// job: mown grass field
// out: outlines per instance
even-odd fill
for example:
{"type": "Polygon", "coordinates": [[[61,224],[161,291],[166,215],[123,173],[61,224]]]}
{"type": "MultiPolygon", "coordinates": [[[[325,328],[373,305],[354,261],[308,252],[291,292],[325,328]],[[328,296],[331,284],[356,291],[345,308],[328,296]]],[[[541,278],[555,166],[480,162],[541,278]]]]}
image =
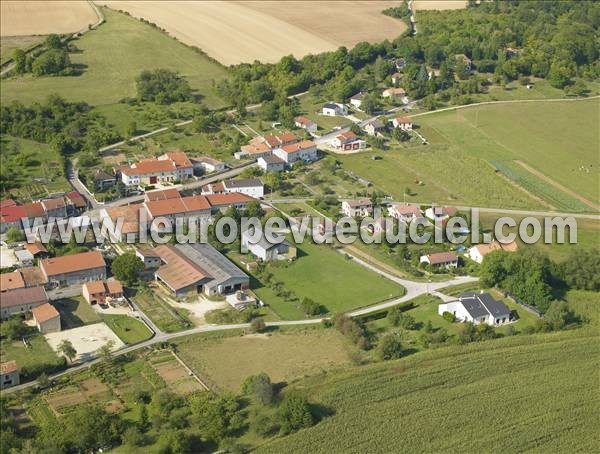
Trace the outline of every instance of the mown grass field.
{"type": "Polygon", "coordinates": [[[102,319],[115,333],[125,344],[135,344],[146,340],[153,336],[148,328],[141,322],[127,315],[104,315],[102,319]]]}
{"type": "Polygon", "coordinates": [[[72,42],[79,50],[71,55],[71,60],[83,70],[82,75],[67,77],[42,77],[36,78],[29,76],[12,78],[2,81],[1,99],[2,103],[18,100],[25,103],[44,100],[50,93],[57,93],[69,100],[86,102],[93,105],[112,104],[125,97],[136,96],[135,79],[141,71],[162,68],[177,71],[187,79],[206,105],[213,108],[223,106],[223,101],[216,96],[212,88],[212,81],[227,77],[226,69],[149,25],[120,13],[104,9],[106,22],[96,30],[86,34],[80,39],[72,42]]]}
{"type": "Polygon", "coordinates": [[[427,351],[407,358],[306,380],[297,385],[314,401],[328,409],[331,415],[315,426],[262,446],[257,452],[349,452],[524,452],[594,451],[597,447],[598,408],[600,395],[597,391],[597,375],[600,359],[600,344],[597,332],[585,329],[542,335],[521,336],[427,351]]]}
{"type": "Polygon", "coordinates": [[[317,328],[291,329],[270,334],[252,334],[241,336],[195,336],[176,341],[178,348],[178,353],[186,363],[199,372],[203,380],[207,380],[209,386],[224,390],[238,392],[243,381],[249,376],[264,372],[268,374],[273,382],[288,382],[308,375],[317,374],[345,364],[349,364],[351,347],[345,338],[335,330],[325,330],[317,328]]]}
{"type": "MultiPolygon", "coordinates": [[[[417,117],[416,122],[422,126],[421,132],[434,144],[444,145],[462,150],[470,155],[488,161],[505,161],[522,160],[545,175],[597,204],[599,200],[598,187],[600,183],[598,144],[600,117],[600,99],[580,101],[518,103],[483,106],[417,117]]],[[[547,198],[544,193],[528,187],[534,194],[547,198]]],[[[540,179],[532,175],[533,179],[540,179]]]]}

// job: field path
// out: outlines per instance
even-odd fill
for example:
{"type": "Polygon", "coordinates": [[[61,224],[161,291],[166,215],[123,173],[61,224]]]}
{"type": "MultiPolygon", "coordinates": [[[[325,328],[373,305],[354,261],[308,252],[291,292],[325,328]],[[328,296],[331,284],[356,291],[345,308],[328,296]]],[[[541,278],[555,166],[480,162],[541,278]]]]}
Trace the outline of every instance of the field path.
{"type": "Polygon", "coordinates": [[[597,204],[589,200],[577,193],[569,189],[557,182],[553,180],[538,170],[533,168],[524,162],[520,160],[513,161],[522,167],[529,172],[543,180],[554,187],[578,200],[592,208],[600,212],[600,205],[597,204]]]}

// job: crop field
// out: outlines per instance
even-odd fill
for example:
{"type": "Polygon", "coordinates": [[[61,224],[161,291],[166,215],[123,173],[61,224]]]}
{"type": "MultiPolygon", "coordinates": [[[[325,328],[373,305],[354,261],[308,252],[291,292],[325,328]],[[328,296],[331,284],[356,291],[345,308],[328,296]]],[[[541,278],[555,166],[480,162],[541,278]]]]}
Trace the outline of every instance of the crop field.
{"type": "Polygon", "coordinates": [[[467,7],[468,2],[465,0],[414,0],[414,8],[417,10],[438,10],[461,9],[467,7]]]}
{"type": "MultiPolygon", "coordinates": [[[[597,152],[600,120],[600,99],[592,99],[581,101],[572,101],[517,103],[482,106],[417,117],[416,122],[423,127],[421,131],[433,145],[445,145],[452,149],[459,148],[470,155],[489,161],[502,161],[521,160],[544,175],[587,199],[594,205],[600,204],[598,189],[600,182],[600,159],[597,152]]],[[[549,203],[556,202],[558,188],[553,188],[552,200],[546,190],[540,190],[541,183],[528,184],[536,194],[548,199],[549,203]]],[[[581,202],[576,203],[565,198],[560,204],[572,204],[572,209],[577,209],[581,202]]],[[[532,175],[524,180],[529,181],[536,177],[532,175]]]]}
{"type": "Polygon", "coordinates": [[[387,1],[326,1],[314,2],[292,1],[281,2],[263,1],[172,1],[165,3],[146,1],[102,1],[98,4],[108,5],[111,9],[128,11],[132,16],[145,19],[166,30],[171,35],[189,45],[198,47],[225,65],[235,64],[257,60],[264,62],[276,62],[283,56],[291,54],[297,57],[334,50],[341,46],[352,47],[360,41],[378,42],[398,37],[406,28],[405,22],[380,14],[391,5],[387,1]],[[332,16],[338,24],[353,24],[350,26],[332,26],[332,16]]]}
{"type": "Polygon", "coordinates": [[[578,450],[585,452],[597,450],[597,409],[600,404],[600,394],[592,390],[597,390],[597,371],[600,366],[600,344],[597,332],[584,328],[579,330],[550,334],[513,337],[461,346],[446,347],[412,355],[407,358],[304,380],[298,384],[311,399],[329,410],[330,415],[313,427],[264,445],[257,452],[362,452],[375,450],[381,452],[489,452],[492,445],[495,452],[535,451],[540,452],[578,450]]]}
{"type": "MultiPolygon", "coordinates": [[[[402,287],[347,259],[329,246],[311,244],[305,241],[298,249],[298,257],[294,262],[272,264],[266,269],[273,274],[273,282],[278,281],[283,283],[283,287],[295,293],[300,301],[304,298],[309,298],[320,304],[330,313],[344,312],[356,308],[370,305],[389,298],[401,296],[405,291],[402,287]]],[[[304,314],[298,309],[294,303],[276,295],[272,289],[259,282],[255,281],[252,287],[259,298],[267,303],[275,313],[283,319],[305,318],[304,314]]]]}
{"type": "Polygon", "coordinates": [[[352,349],[342,335],[333,330],[316,329],[291,330],[269,334],[255,334],[240,336],[213,337],[205,336],[195,336],[176,341],[180,357],[201,375],[202,379],[206,379],[209,386],[237,392],[246,377],[263,372],[267,373],[275,383],[297,379],[305,376],[327,371],[350,362],[349,353],[352,349]]]}
{"type": "Polygon", "coordinates": [[[25,1],[3,0],[0,4],[0,36],[46,35],[51,33],[62,34],[72,33],[83,30],[89,25],[95,23],[98,19],[92,6],[86,1],[59,0],[47,1],[29,0],[25,1]]]}
{"type": "Polygon", "coordinates": [[[51,93],[57,93],[70,101],[84,101],[92,105],[111,104],[119,102],[122,98],[136,96],[135,79],[143,70],[166,68],[178,72],[188,80],[193,90],[201,97],[204,104],[211,108],[223,107],[224,103],[213,91],[212,80],[217,81],[227,77],[226,69],[153,27],[121,13],[105,10],[106,23],[72,43],[79,50],[70,55],[72,62],[82,68],[82,74],[77,76],[44,77],[22,76],[2,80],[1,99],[2,103],[18,100],[26,104],[36,101],[43,101],[51,93]]]}

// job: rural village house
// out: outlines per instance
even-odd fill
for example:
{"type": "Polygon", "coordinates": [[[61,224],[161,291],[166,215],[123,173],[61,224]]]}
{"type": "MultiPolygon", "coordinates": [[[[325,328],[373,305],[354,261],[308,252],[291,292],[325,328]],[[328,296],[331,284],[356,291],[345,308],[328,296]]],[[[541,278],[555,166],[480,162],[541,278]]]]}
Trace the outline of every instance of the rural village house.
{"type": "Polygon", "coordinates": [[[316,133],[318,129],[318,125],[314,122],[307,118],[303,116],[300,116],[295,118],[295,126],[299,128],[303,129],[310,133],[316,133]]]}
{"type": "Polygon", "coordinates": [[[0,377],[1,375],[0,384],[0,389],[3,389],[18,385],[20,384],[20,379],[18,367],[16,361],[12,360],[4,363],[0,363],[0,377]]]}
{"type": "Polygon", "coordinates": [[[485,244],[479,244],[472,247],[468,251],[468,256],[473,260],[478,263],[482,263],[485,256],[490,253],[497,250],[501,250],[509,252],[515,252],[518,250],[518,246],[516,242],[505,243],[501,243],[494,239],[491,243],[485,244]]]}
{"type": "Polygon", "coordinates": [[[202,195],[234,193],[240,193],[256,198],[260,198],[264,196],[264,185],[260,179],[238,179],[236,180],[225,180],[221,182],[208,184],[202,187],[202,195]]]}
{"type": "Polygon", "coordinates": [[[385,131],[386,127],[380,120],[376,119],[374,119],[366,124],[364,127],[365,132],[370,136],[375,136],[379,135],[383,132],[385,131]]]}
{"type": "Polygon", "coordinates": [[[420,263],[424,263],[428,264],[433,267],[437,268],[441,267],[448,268],[454,268],[458,267],[458,256],[451,252],[440,252],[442,253],[437,253],[426,255],[420,257],[420,263]]]}
{"type": "Polygon", "coordinates": [[[88,282],[82,285],[82,295],[87,302],[91,305],[98,304],[102,305],[107,303],[111,300],[118,300],[123,298],[123,287],[121,283],[113,278],[106,281],[100,281],[102,280],[88,282]]]}
{"type": "Polygon", "coordinates": [[[360,109],[365,93],[361,91],[350,98],[350,104],[358,109],[360,109]]]}
{"type": "Polygon", "coordinates": [[[331,142],[331,146],[335,148],[341,149],[345,151],[352,150],[357,150],[366,148],[367,142],[359,138],[355,133],[351,131],[347,131],[336,136],[331,142]]]}
{"type": "Polygon", "coordinates": [[[366,198],[361,199],[351,200],[346,200],[342,202],[342,210],[345,216],[352,217],[365,217],[369,216],[373,214],[373,205],[370,199],[366,198]]]}
{"type": "Polygon", "coordinates": [[[25,312],[30,311],[34,308],[48,302],[48,297],[43,286],[35,286],[37,287],[23,288],[18,288],[9,290],[2,292],[0,299],[0,304],[1,318],[5,320],[16,314],[21,314],[25,312]]]}
{"type": "Polygon", "coordinates": [[[46,303],[32,309],[33,320],[41,334],[43,334],[61,331],[61,321],[59,312],[50,303],[46,303]]]}
{"type": "Polygon", "coordinates": [[[433,221],[444,221],[451,217],[456,215],[457,209],[453,207],[430,207],[425,210],[425,216],[429,219],[433,221]]]}
{"type": "Polygon", "coordinates": [[[423,214],[419,206],[414,204],[404,203],[394,203],[389,206],[388,211],[389,215],[399,220],[408,224],[414,220],[419,218],[423,218],[423,214]]]}
{"type": "Polygon", "coordinates": [[[243,231],[241,239],[242,245],[248,248],[249,251],[255,256],[263,261],[290,260],[296,258],[297,250],[295,246],[285,239],[283,235],[278,235],[275,242],[271,243],[263,234],[257,242],[252,242],[253,239],[250,231],[243,231]]]}
{"type": "Polygon", "coordinates": [[[457,300],[438,305],[438,314],[442,315],[446,312],[453,314],[457,320],[464,322],[471,322],[475,324],[485,323],[494,326],[501,325],[509,322],[511,318],[511,314],[510,310],[503,302],[495,300],[489,293],[465,293],[459,296],[457,300]]]}
{"type": "Polygon", "coordinates": [[[397,117],[393,119],[392,120],[392,124],[394,128],[399,128],[399,129],[407,131],[412,130],[413,126],[412,119],[409,117],[403,116],[401,117],[397,117]]]}
{"type": "Polygon", "coordinates": [[[323,105],[322,114],[326,116],[344,116],[348,115],[348,108],[343,104],[330,102],[323,105]]]}
{"type": "Polygon", "coordinates": [[[317,147],[314,141],[308,140],[304,140],[297,143],[282,146],[273,150],[273,154],[285,162],[289,166],[299,161],[311,162],[317,160],[318,156],[317,147]]]}
{"type": "Polygon", "coordinates": [[[52,283],[58,286],[81,284],[88,281],[106,279],[106,264],[102,255],[99,251],[91,251],[72,255],[57,257],[40,260],[39,266],[48,283],[52,283]]]}
{"type": "Polygon", "coordinates": [[[127,186],[146,186],[161,183],[187,179],[193,177],[193,166],[185,152],[179,151],[172,151],[166,153],[158,158],[144,159],[127,167],[120,167],[121,180],[127,186]]]}
{"type": "Polygon", "coordinates": [[[257,162],[259,167],[266,172],[280,172],[284,170],[286,164],[284,160],[276,156],[272,155],[258,158],[257,162]]]}

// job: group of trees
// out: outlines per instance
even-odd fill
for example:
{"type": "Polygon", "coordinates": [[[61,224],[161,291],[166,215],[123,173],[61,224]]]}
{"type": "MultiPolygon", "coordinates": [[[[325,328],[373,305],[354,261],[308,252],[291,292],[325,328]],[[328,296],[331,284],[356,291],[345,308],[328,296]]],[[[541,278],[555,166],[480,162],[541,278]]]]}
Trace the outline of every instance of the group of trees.
{"type": "Polygon", "coordinates": [[[151,101],[160,104],[169,104],[181,101],[187,101],[191,99],[191,89],[189,84],[186,79],[181,76],[176,72],[165,69],[157,69],[152,71],[148,70],[143,71],[136,79],[137,96],[140,101],[151,101]]]}
{"type": "Polygon", "coordinates": [[[13,58],[15,65],[14,71],[19,74],[32,73],[36,76],[49,75],[72,75],[74,69],[71,63],[68,51],[65,45],[57,34],[52,34],[47,37],[42,46],[43,52],[33,52],[28,55],[23,49],[16,49],[13,53],[13,58]]]}

